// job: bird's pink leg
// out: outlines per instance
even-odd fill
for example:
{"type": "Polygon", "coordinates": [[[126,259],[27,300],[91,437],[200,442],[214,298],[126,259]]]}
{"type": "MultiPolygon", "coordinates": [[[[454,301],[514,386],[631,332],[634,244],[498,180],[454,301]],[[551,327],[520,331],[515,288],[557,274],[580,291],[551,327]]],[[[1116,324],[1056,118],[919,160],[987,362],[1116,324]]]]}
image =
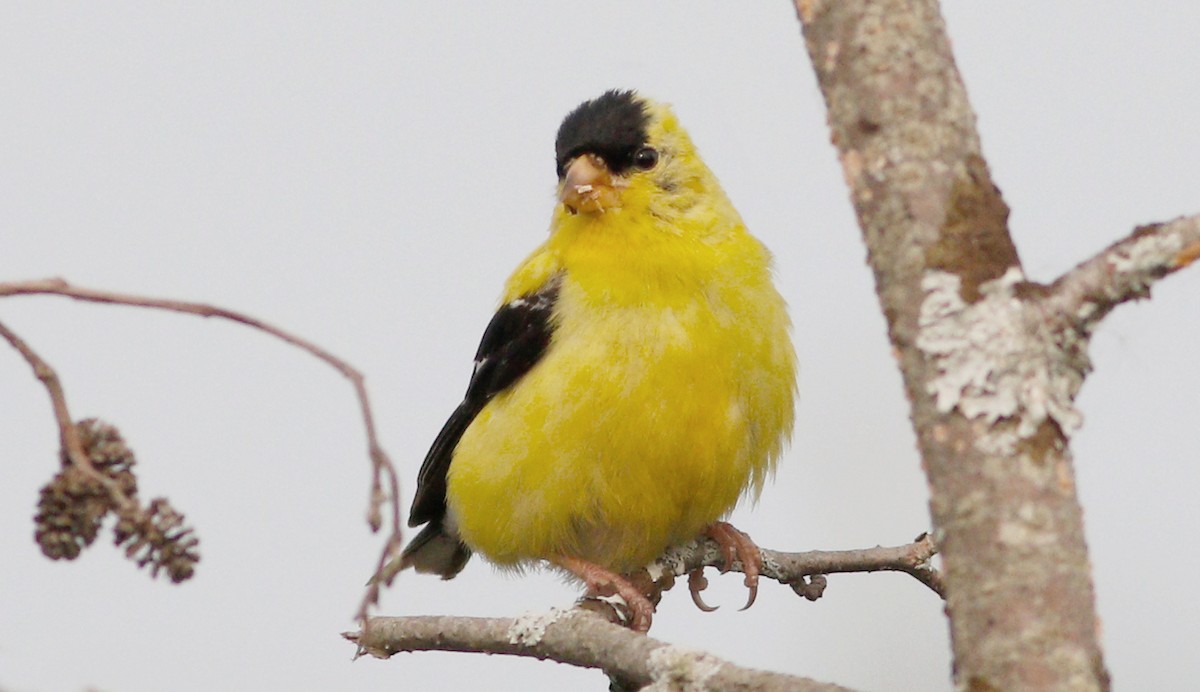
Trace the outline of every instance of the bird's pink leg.
{"type": "Polygon", "coordinates": [[[651,625],[654,608],[646,596],[625,578],[596,564],[578,558],[563,556],[550,561],[554,564],[568,571],[584,581],[588,588],[588,596],[607,596],[616,594],[624,600],[630,612],[630,629],[645,633],[651,625]]]}

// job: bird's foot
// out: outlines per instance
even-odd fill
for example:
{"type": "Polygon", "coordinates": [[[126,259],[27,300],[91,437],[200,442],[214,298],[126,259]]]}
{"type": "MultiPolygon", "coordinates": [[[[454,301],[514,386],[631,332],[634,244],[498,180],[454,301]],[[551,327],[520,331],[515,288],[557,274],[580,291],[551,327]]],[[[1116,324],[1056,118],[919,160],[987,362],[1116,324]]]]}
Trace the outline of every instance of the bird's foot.
{"type": "MultiPolygon", "coordinates": [[[[704,535],[714,540],[718,545],[724,558],[723,574],[731,569],[735,561],[740,562],[745,576],[744,583],[749,591],[748,601],[741,610],[751,607],[756,599],[763,558],[759,548],[747,535],[726,522],[715,522],[704,529],[704,535]]],[[[692,572],[689,576],[689,589],[697,606],[706,611],[715,609],[705,605],[699,594],[707,585],[707,580],[702,576],[702,568],[692,572]]]]}
{"type": "Polygon", "coordinates": [[[551,561],[582,580],[587,584],[589,597],[602,597],[616,595],[623,599],[629,612],[629,627],[638,632],[647,632],[651,625],[654,608],[647,597],[627,579],[599,565],[577,558],[564,556],[551,561]]]}
{"type": "Polygon", "coordinates": [[[704,568],[700,567],[690,572],[688,576],[688,586],[693,602],[698,608],[704,612],[712,612],[718,609],[718,606],[710,606],[702,599],[701,592],[707,588],[708,582],[703,574],[704,568]]]}

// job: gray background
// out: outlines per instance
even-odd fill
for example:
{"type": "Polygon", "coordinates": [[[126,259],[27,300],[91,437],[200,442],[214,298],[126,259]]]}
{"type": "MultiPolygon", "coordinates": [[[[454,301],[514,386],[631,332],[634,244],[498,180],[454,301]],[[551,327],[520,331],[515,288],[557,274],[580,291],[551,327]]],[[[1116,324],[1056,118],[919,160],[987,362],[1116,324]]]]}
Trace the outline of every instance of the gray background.
{"type": "MultiPolygon", "coordinates": [[[[927,527],[926,490],[863,250],[824,123],[824,110],[789,2],[741,3],[417,3],[3,4],[0,22],[0,278],[63,276],[87,286],[218,303],[262,317],[321,343],[366,372],[386,445],[404,477],[406,506],[420,458],[465,386],[473,352],[507,272],[543,237],[553,201],[552,136],[568,109],[610,87],[634,87],[672,103],[754,232],[776,251],[779,287],[791,304],[802,371],[796,441],[758,507],[740,507],[732,519],[765,546],[787,550],[905,543],[927,527]]],[[[197,579],[181,587],[152,582],[104,544],[74,564],[46,562],[30,538],[36,492],[56,468],[56,432],[45,394],[18,356],[0,347],[0,684],[9,690],[406,689],[603,689],[601,675],[559,665],[496,657],[426,654],[351,663],[352,648],[342,640],[379,545],[361,522],[369,470],[350,385],[311,357],[243,327],[176,315],[25,297],[0,301],[0,316],[60,370],[76,417],[99,415],[118,424],[139,456],[143,494],[169,496],[201,532],[203,557],[197,579]]],[[[944,8],[994,175],[1011,206],[1014,237],[1031,278],[1047,281],[1141,224],[1200,211],[1200,128],[1196,124],[1200,7],[1194,3],[1042,2],[977,3],[955,0],[944,8]]],[[[1096,371],[1078,401],[1088,421],[1074,440],[1109,667],[1124,689],[1182,689],[1200,676],[1199,639],[1196,433],[1200,425],[1200,271],[1193,269],[1156,287],[1153,301],[1117,310],[1092,341],[1096,371]]],[[[939,600],[908,576],[878,574],[833,577],[826,598],[812,604],[768,583],[752,611],[738,613],[744,594],[736,575],[712,579],[718,614],[699,613],[682,590],[668,594],[654,625],[656,637],[712,650],[743,664],[806,674],[869,690],[948,690],[948,640],[939,600]]],[[[385,599],[383,613],[511,614],[570,604],[575,591],[548,574],[507,577],[475,560],[454,582],[405,574],[385,599]]]]}

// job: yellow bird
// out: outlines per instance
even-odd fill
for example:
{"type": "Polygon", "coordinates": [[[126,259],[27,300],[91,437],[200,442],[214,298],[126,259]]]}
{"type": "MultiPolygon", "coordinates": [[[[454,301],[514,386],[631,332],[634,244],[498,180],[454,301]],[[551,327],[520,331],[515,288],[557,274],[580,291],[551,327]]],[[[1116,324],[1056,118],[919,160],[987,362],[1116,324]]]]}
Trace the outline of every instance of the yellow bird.
{"type": "MultiPolygon", "coordinates": [[[[517,268],[505,285],[501,305],[482,337],[466,396],[444,426],[422,464],[409,526],[427,525],[403,552],[398,567],[454,578],[475,551],[502,567],[522,567],[545,561],[585,581],[591,593],[617,593],[627,602],[634,629],[647,630],[654,606],[620,574],[646,566],[671,546],[708,534],[721,545],[727,558],[743,561],[753,602],[761,556],[747,536],[721,521],[744,493],[757,497],[793,428],[796,365],[785,304],[772,282],[770,252],[751,235],[670,108],[634,92],[612,90],[579,106],[562,121],[556,140],[558,195],[548,239],[517,268]]],[[[698,605],[702,581],[696,573],[690,583],[698,605]]]]}

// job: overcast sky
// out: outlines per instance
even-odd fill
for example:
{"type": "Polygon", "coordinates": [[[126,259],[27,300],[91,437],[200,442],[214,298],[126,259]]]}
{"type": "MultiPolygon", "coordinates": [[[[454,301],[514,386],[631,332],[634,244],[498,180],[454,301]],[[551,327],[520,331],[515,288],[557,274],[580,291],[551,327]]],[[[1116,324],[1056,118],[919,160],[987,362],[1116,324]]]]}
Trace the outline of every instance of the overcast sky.
{"type": "MultiPolygon", "coordinates": [[[[732,520],[765,547],[792,550],[904,543],[928,527],[927,493],[862,245],[824,121],[824,111],[790,2],[737,3],[354,3],[4,3],[0,17],[0,280],[61,276],[87,286],[215,303],[269,320],[331,349],[366,372],[386,447],[403,475],[406,508],[425,449],[465,389],[472,355],[509,270],[545,236],[554,187],[553,138],[560,119],[579,102],[611,87],[634,87],[672,104],[752,229],[776,254],[779,287],[791,305],[801,369],[796,441],[757,507],[740,507],[732,520]]],[[[75,417],[100,416],[118,425],[138,455],[142,494],[169,496],[200,532],[203,560],[192,583],[152,583],[103,539],[75,563],[50,563],[32,542],[34,503],[57,466],[57,435],[45,393],[17,354],[0,349],[0,686],[8,692],[201,690],[604,689],[602,675],[560,665],[508,658],[428,653],[354,662],[343,640],[380,544],[362,522],[369,473],[362,428],[349,384],[321,362],[252,330],[216,321],[45,298],[0,300],[0,316],[60,371],[75,417]]],[[[953,2],[943,7],[995,178],[1012,209],[1012,232],[1030,277],[1046,282],[1141,224],[1199,212],[1200,5],[1190,2],[953,2]]],[[[1200,270],[1191,269],[1156,286],[1153,300],[1117,309],[1092,340],[1095,371],[1078,400],[1087,422],[1074,441],[1109,668],[1122,689],[1181,689],[1200,677],[1200,611],[1193,582],[1200,567],[1200,472],[1196,443],[1200,417],[1200,270]]],[[[769,582],[746,613],[740,576],[711,577],[714,614],[699,613],[681,588],[665,596],[652,634],[712,651],[735,661],[877,691],[950,690],[947,628],[938,598],[908,576],[876,574],[831,577],[825,598],[812,604],[769,582]]],[[[382,613],[510,615],[570,604],[576,592],[549,575],[505,576],[476,560],[453,582],[405,573],[386,597],[382,613]]]]}

